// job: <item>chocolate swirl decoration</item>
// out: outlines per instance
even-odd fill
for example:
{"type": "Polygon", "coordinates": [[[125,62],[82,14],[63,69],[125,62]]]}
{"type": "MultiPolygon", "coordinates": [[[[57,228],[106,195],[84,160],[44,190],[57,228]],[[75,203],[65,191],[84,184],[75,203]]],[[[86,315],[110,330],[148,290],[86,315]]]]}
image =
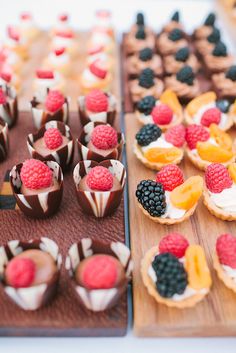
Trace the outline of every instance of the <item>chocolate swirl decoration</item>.
{"type": "Polygon", "coordinates": [[[6,159],[7,155],[8,155],[9,147],[9,141],[8,130],[8,126],[6,122],[1,118],[0,119],[0,124],[1,128],[0,133],[0,162],[1,162],[6,159]]]}
{"type": "Polygon", "coordinates": [[[112,214],[117,209],[120,204],[122,197],[125,183],[126,179],[126,172],[124,167],[122,163],[116,160],[111,159],[98,163],[95,161],[88,160],[79,162],[74,169],[73,176],[76,189],[77,196],[78,202],[84,212],[90,215],[93,215],[98,218],[107,216],[112,214]],[[86,176],[92,168],[99,165],[107,168],[118,180],[120,184],[120,189],[113,191],[93,191],[83,190],[79,188],[79,184],[82,178],[86,176]]]}
{"type": "Polygon", "coordinates": [[[58,209],[60,205],[62,199],[63,189],[63,176],[61,168],[57,162],[51,161],[45,161],[44,163],[51,169],[53,173],[53,177],[58,183],[58,189],[53,191],[49,191],[38,193],[37,192],[33,195],[25,195],[21,193],[21,189],[22,183],[20,176],[20,174],[23,163],[18,164],[13,167],[10,173],[10,184],[15,198],[18,206],[25,215],[29,217],[36,218],[45,218],[50,216],[54,214],[58,209]]]}
{"type": "Polygon", "coordinates": [[[0,115],[3,120],[7,123],[9,128],[13,127],[16,123],[18,119],[18,104],[17,97],[15,89],[11,87],[8,85],[4,86],[0,86],[3,90],[6,95],[6,103],[0,105],[0,115]]]}
{"type": "Polygon", "coordinates": [[[60,270],[62,262],[62,257],[59,251],[58,245],[52,240],[43,236],[42,238],[32,240],[28,242],[24,242],[17,240],[10,240],[7,244],[0,247],[0,281],[3,288],[5,292],[14,303],[24,310],[32,311],[38,309],[43,306],[47,304],[53,299],[56,294],[57,290],[60,273],[60,270]],[[48,283],[44,283],[36,286],[24,288],[15,288],[10,286],[5,283],[4,278],[4,273],[8,262],[17,255],[25,251],[32,249],[37,249],[49,253],[53,258],[57,266],[57,271],[52,278],[48,283]]]}
{"type": "Polygon", "coordinates": [[[92,240],[91,238],[84,238],[77,243],[75,243],[70,247],[66,261],[65,266],[73,282],[74,288],[78,296],[79,301],[88,309],[95,312],[106,310],[114,306],[118,301],[123,293],[124,293],[131,278],[133,267],[133,262],[131,258],[130,250],[127,246],[120,242],[115,242],[107,243],[96,240],[92,240]],[[88,289],[76,283],[74,276],[77,267],[81,261],[95,254],[104,254],[112,256],[119,260],[125,271],[125,278],[116,287],[108,289],[88,289]]]}

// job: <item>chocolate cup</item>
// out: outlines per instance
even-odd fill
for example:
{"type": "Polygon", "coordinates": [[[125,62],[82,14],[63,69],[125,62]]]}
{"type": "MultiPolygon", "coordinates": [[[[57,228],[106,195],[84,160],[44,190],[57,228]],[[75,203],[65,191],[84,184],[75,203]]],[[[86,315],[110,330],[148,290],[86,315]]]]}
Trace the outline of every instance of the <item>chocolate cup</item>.
{"type": "Polygon", "coordinates": [[[2,119],[7,123],[9,128],[13,127],[16,123],[18,119],[18,103],[16,94],[15,90],[11,87],[7,85],[6,87],[2,87],[7,97],[7,100],[5,104],[2,104],[2,109],[0,110],[1,116],[2,119]]]}
{"type": "Polygon", "coordinates": [[[49,304],[56,294],[60,275],[60,269],[62,261],[62,257],[59,251],[57,244],[52,240],[43,236],[42,238],[29,241],[30,242],[22,242],[18,240],[10,240],[7,244],[0,247],[0,281],[6,294],[8,295],[10,299],[22,309],[31,311],[36,310],[43,306],[49,304]],[[23,288],[15,288],[7,285],[4,279],[4,274],[7,263],[13,258],[20,253],[30,249],[38,249],[48,253],[53,257],[57,266],[58,270],[54,275],[51,280],[46,283],[39,285],[31,287],[23,288]]]}
{"type": "Polygon", "coordinates": [[[44,163],[53,171],[53,175],[59,183],[59,188],[60,189],[43,193],[37,193],[37,189],[35,195],[25,195],[21,194],[21,189],[22,181],[21,183],[20,173],[23,163],[18,164],[13,167],[10,173],[10,183],[16,202],[18,206],[24,214],[30,217],[35,218],[45,218],[50,216],[54,214],[58,209],[60,205],[62,199],[63,191],[63,176],[61,168],[57,162],[51,161],[45,161],[44,163]]]}
{"type": "Polygon", "coordinates": [[[116,304],[123,293],[124,293],[131,278],[133,263],[131,259],[130,250],[127,246],[120,242],[101,242],[97,240],[93,240],[90,238],[84,238],[78,242],[72,245],[69,250],[65,265],[70,277],[72,278],[73,285],[80,303],[88,309],[97,312],[106,310],[111,308],[116,304]],[[125,272],[125,277],[118,286],[110,289],[88,289],[76,283],[75,276],[75,272],[77,267],[82,260],[95,254],[103,254],[110,255],[118,259],[124,268],[125,272]]]}
{"type": "Polygon", "coordinates": [[[1,162],[6,159],[8,154],[9,148],[9,138],[8,129],[8,125],[1,117],[0,120],[0,125],[3,127],[0,133],[0,162],[1,162]]]}
{"type": "Polygon", "coordinates": [[[85,161],[81,161],[75,166],[73,174],[74,182],[75,183],[78,202],[81,207],[86,214],[92,215],[98,218],[107,216],[112,214],[117,208],[120,204],[122,197],[123,192],[126,179],[126,172],[124,167],[122,163],[116,160],[106,160],[99,163],[95,161],[87,160],[85,161]],[[97,165],[106,167],[119,181],[121,186],[121,190],[111,191],[87,191],[79,189],[79,184],[82,178],[87,175],[90,170],[97,165]]]}
{"type": "Polygon", "coordinates": [[[29,134],[27,140],[27,144],[29,152],[32,158],[38,159],[42,161],[54,161],[58,163],[61,167],[63,171],[67,169],[72,164],[74,155],[74,141],[72,136],[70,130],[69,126],[64,124],[63,122],[55,121],[50,121],[43,126],[34,134],[29,134]],[[38,139],[43,138],[45,131],[50,128],[56,128],[60,131],[62,135],[67,137],[69,141],[66,146],[60,147],[57,150],[50,153],[46,156],[42,156],[34,147],[34,144],[38,139]]]}
{"type": "Polygon", "coordinates": [[[99,162],[109,159],[115,159],[120,160],[121,158],[124,142],[124,136],[123,134],[119,132],[117,133],[118,137],[118,143],[117,147],[112,150],[108,155],[104,156],[94,151],[87,147],[88,142],[90,141],[92,132],[96,126],[101,125],[106,125],[108,124],[97,122],[90,122],[84,126],[77,140],[78,148],[79,160],[93,160],[99,162]]]}
{"type": "Polygon", "coordinates": [[[35,97],[34,96],[30,103],[31,104],[31,108],[34,125],[34,126],[38,129],[48,122],[53,120],[54,121],[58,121],[62,122],[67,123],[69,119],[69,105],[68,100],[69,99],[65,98],[65,102],[61,108],[54,113],[51,113],[45,110],[38,107],[42,103],[35,97]]]}

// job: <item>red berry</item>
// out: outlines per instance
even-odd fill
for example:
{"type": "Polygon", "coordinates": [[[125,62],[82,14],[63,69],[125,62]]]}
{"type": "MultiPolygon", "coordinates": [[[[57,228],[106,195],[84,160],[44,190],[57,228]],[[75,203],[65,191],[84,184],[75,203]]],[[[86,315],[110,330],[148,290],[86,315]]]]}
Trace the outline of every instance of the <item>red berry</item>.
{"type": "Polygon", "coordinates": [[[0,74],[0,77],[5,81],[8,83],[11,81],[12,75],[11,73],[6,71],[2,71],[0,74]]]}
{"type": "Polygon", "coordinates": [[[94,129],[91,136],[91,141],[94,146],[99,149],[105,150],[113,148],[118,145],[118,140],[117,133],[114,128],[113,128],[109,125],[99,125],[94,128],[94,129]]]}
{"type": "Polygon", "coordinates": [[[213,193],[219,193],[223,191],[223,190],[231,187],[233,182],[226,167],[224,165],[217,163],[213,163],[208,166],[205,173],[205,182],[208,189],[209,190],[213,193]]]}
{"type": "Polygon", "coordinates": [[[73,32],[69,30],[67,31],[58,31],[56,32],[56,36],[58,36],[64,38],[73,38],[74,36],[73,32]]]}
{"type": "Polygon", "coordinates": [[[64,22],[68,20],[68,15],[66,14],[60,14],[62,15],[58,15],[60,16],[58,17],[60,21],[64,22]]]}
{"type": "Polygon", "coordinates": [[[7,29],[8,36],[15,41],[19,41],[20,37],[20,35],[17,29],[11,26],[10,25],[7,29]]]}
{"type": "Polygon", "coordinates": [[[221,117],[221,111],[217,108],[211,108],[207,110],[203,113],[201,120],[201,124],[207,127],[208,127],[213,123],[218,125],[220,121],[221,117]]]}
{"type": "Polygon", "coordinates": [[[216,249],[220,264],[226,265],[232,268],[236,269],[236,237],[230,234],[223,234],[218,237],[216,244],[216,249]]]}
{"type": "Polygon", "coordinates": [[[183,184],[184,180],[183,172],[181,170],[177,165],[173,164],[169,164],[161,168],[161,169],[157,174],[156,178],[156,182],[160,182],[162,184],[165,191],[171,191],[181,184],[183,184]]]}
{"type": "Polygon", "coordinates": [[[63,141],[63,138],[61,132],[56,128],[50,128],[46,130],[44,134],[44,141],[47,147],[51,150],[53,150],[61,146],[63,141]]]}
{"type": "Polygon", "coordinates": [[[37,70],[36,72],[36,76],[41,79],[52,79],[54,78],[54,74],[53,71],[49,70],[37,70]]]}
{"type": "Polygon", "coordinates": [[[52,113],[54,113],[60,109],[61,109],[64,103],[65,103],[65,99],[62,93],[56,90],[50,90],[48,94],[45,101],[45,106],[48,111],[52,113]]]}
{"type": "Polygon", "coordinates": [[[26,187],[33,190],[41,189],[42,188],[46,188],[52,185],[52,181],[53,175],[52,171],[46,164],[41,161],[33,159],[29,159],[24,162],[20,173],[21,180],[25,187],[26,187]]]}
{"type": "Polygon", "coordinates": [[[105,78],[107,74],[107,70],[103,68],[99,59],[95,60],[94,62],[90,64],[89,68],[92,73],[96,76],[101,79],[104,79],[105,78]]]}
{"type": "Polygon", "coordinates": [[[164,104],[157,104],[153,109],[151,113],[154,123],[158,125],[166,125],[170,123],[172,121],[173,117],[173,112],[171,108],[168,105],[164,104]]]}
{"type": "Polygon", "coordinates": [[[162,238],[159,244],[159,251],[160,253],[164,253],[168,252],[177,257],[178,258],[182,258],[185,254],[185,252],[189,244],[188,240],[182,235],[180,233],[174,232],[169,234],[162,238]]]}
{"type": "Polygon", "coordinates": [[[186,129],[186,136],[185,136],[188,146],[192,151],[192,149],[196,149],[197,142],[201,141],[202,142],[206,141],[211,137],[207,129],[206,131],[206,128],[200,125],[192,124],[193,125],[189,125],[186,129]]]}
{"type": "Polygon", "coordinates": [[[184,126],[182,124],[174,126],[168,130],[165,134],[165,140],[170,143],[174,145],[176,147],[181,147],[184,145],[185,141],[185,134],[186,130],[184,126]]]}
{"type": "Polygon", "coordinates": [[[106,94],[100,90],[96,89],[93,89],[85,98],[85,104],[88,111],[95,113],[103,112],[107,112],[108,110],[108,98],[106,94]]]}
{"type": "Polygon", "coordinates": [[[35,276],[36,268],[35,264],[31,259],[27,258],[18,258],[16,257],[11,260],[8,264],[6,268],[5,274],[7,283],[11,286],[15,288],[25,288],[30,286],[34,280],[35,276]]]}
{"type": "Polygon", "coordinates": [[[106,168],[102,166],[97,166],[93,168],[92,168],[88,174],[87,173],[86,181],[89,188],[93,190],[102,191],[110,191],[113,186],[113,176],[110,171],[106,168]]]}
{"type": "Polygon", "coordinates": [[[60,56],[60,55],[64,54],[65,50],[65,49],[63,46],[62,48],[58,48],[54,50],[54,52],[56,56],[60,56]]]}
{"type": "Polygon", "coordinates": [[[24,20],[28,20],[32,18],[31,14],[27,12],[23,12],[20,16],[21,19],[24,20]]]}
{"type": "Polygon", "coordinates": [[[103,51],[104,47],[104,46],[99,44],[97,45],[96,45],[88,50],[88,54],[91,55],[93,55],[99,53],[103,51]]]}
{"type": "Polygon", "coordinates": [[[0,86],[0,104],[6,104],[7,100],[6,96],[4,92],[0,86]]]}

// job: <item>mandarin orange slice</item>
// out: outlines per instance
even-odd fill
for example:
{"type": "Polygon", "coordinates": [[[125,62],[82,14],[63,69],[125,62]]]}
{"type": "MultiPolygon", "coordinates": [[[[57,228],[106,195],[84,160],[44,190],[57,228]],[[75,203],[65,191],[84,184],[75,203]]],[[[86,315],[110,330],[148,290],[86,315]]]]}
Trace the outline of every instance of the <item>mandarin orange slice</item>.
{"type": "Polygon", "coordinates": [[[191,116],[194,116],[201,107],[215,101],[217,98],[215,92],[211,91],[209,91],[197,97],[190,101],[186,107],[186,109],[187,113],[191,116]]]}
{"type": "Polygon", "coordinates": [[[172,204],[176,207],[182,209],[188,210],[194,206],[202,195],[203,187],[203,181],[202,177],[198,176],[193,176],[189,178],[183,183],[183,184],[175,188],[170,194],[170,199],[172,204]]]}
{"type": "Polygon", "coordinates": [[[231,179],[235,182],[233,183],[236,183],[236,163],[232,163],[232,165],[231,163],[228,169],[231,179]]]}
{"type": "Polygon", "coordinates": [[[200,157],[204,160],[213,163],[224,163],[230,160],[233,156],[233,152],[226,149],[222,147],[214,145],[208,142],[198,142],[197,145],[197,151],[200,157]]]}
{"type": "Polygon", "coordinates": [[[177,96],[176,93],[169,89],[168,89],[164,91],[160,97],[161,104],[162,103],[168,105],[173,111],[173,112],[177,114],[181,112],[182,110],[182,108],[177,96]]]}
{"type": "Polygon", "coordinates": [[[224,131],[223,131],[215,124],[211,124],[209,128],[210,132],[210,136],[215,139],[216,142],[223,148],[228,150],[232,150],[232,143],[233,145],[232,139],[229,134],[224,131]]]}
{"type": "Polygon", "coordinates": [[[144,154],[144,156],[148,161],[156,163],[162,163],[166,164],[175,162],[175,160],[181,156],[182,152],[180,149],[175,147],[171,148],[164,148],[155,147],[148,149],[144,154]]]}

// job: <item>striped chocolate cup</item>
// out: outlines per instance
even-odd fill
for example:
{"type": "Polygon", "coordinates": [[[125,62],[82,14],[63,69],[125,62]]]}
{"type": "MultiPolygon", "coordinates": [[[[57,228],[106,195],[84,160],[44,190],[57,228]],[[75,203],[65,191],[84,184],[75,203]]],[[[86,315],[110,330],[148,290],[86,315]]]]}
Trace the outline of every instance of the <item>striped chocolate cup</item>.
{"type": "Polygon", "coordinates": [[[0,125],[2,128],[2,130],[0,132],[0,162],[1,162],[6,159],[7,155],[8,155],[9,147],[9,138],[8,129],[8,125],[1,117],[0,120],[0,125]]]}
{"type": "Polygon", "coordinates": [[[3,90],[6,95],[7,99],[5,104],[1,104],[0,107],[0,115],[3,120],[7,123],[9,128],[13,127],[16,123],[18,118],[18,105],[16,93],[15,89],[7,85],[6,87],[2,87],[3,90]]]}

